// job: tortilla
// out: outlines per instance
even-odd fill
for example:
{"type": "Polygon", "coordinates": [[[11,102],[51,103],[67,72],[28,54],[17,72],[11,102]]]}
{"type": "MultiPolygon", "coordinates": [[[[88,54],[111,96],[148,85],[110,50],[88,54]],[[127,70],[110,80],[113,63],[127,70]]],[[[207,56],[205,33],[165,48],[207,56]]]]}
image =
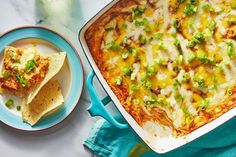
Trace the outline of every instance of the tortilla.
{"type": "MultiPolygon", "coordinates": [[[[12,94],[20,97],[24,97],[25,95],[26,94],[18,91],[9,91],[11,90],[1,88],[1,85],[0,87],[0,94],[4,94],[2,93],[8,94],[12,94]]],[[[10,46],[6,46],[4,50],[3,58],[2,63],[1,67],[2,65],[1,74],[4,70],[5,72],[5,69],[3,65],[3,62],[6,57],[6,52],[9,50],[16,51],[17,49],[17,48],[10,46]]]]}
{"type": "MultiPolygon", "coordinates": [[[[66,52],[62,52],[58,53],[55,53],[51,55],[48,55],[48,56],[50,59],[49,63],[49,67],[44,79],[40,82],[31,87],[26,93],[24,91],[24,93],[16,91],[10,91],[6,89],[0,88],[0,93],[4,93],[11,94],[21,97],[25,102],[26,104],[30,103],[37,94],[42,87],[52,78],[59,72],[63,65],[66,57],[66,52]]],[[[16,51],[16,48],[9,46],[8,45],[5,49],[4,53],[4,57],[5,59],[5,53],[9,49],[16,51]]],[[[4,65],[2,68],[2,72],[4,69],[4,65]]],[[[35,51],[36,53],[36,48],[35,51]]]]}
{"type": "Polygon", "coordinates": [[[64,63],[64,61],[66,57],[66,53],[64,52],[59,52],[61,53],[57,53],[50,55],[50,59],[49,68],[47,73],[45,77],[42,82],[41,82],[30,89],[26,98],[26,104],[30,103],[37,94],[42,87],[54,76],[59,72],[62,67],[64,63]]]}
{"type": "Polygon", "coordinates": [[[55,112],[63,106],[64,100],[61,90],[59,82],[56,80],[51,80],[43,86],[39,91],[38,93],[34,98],[29,104],[24,104],[22,108],[22,119],[26,122],[30,124],[32,126],[36,124],[41,118],[46,116],[55,112]]]}

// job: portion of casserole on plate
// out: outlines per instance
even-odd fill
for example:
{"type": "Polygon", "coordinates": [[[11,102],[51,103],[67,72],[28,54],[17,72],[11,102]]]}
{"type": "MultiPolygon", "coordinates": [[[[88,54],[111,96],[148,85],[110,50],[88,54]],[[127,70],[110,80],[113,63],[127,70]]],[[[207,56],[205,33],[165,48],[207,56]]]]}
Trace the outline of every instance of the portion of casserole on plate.
{"type": "Polygon", "coordinates": [[[236,106],[236,6],[236,0],[121,0],[89,27],[85,34],[85,37],[92,55],[102,74],[120,101],[123,106],[132,116],[140,126],[144,126],[148,122],[152,122],[172,130],[175,136],[180,136],[185,135],[204,125],[215,119],[236,106]]]}
{"type": "MultiPolygon", "coordinates": [[[[15,95],[22,98],[22,105],[18,104],[17,109],[19,111],[22,113],[22,119],[26,122],[33,126],[43,117],[53,113],[57,110],[63,105],[64,99],[61,90],[59,82],[56,80],[52,79],[60,70],[64,63],[66,56],[66,52],[57,53],[45,56],[39,54],[36,49],[36,46],[32,46],[21,48],[16,48],[11,46],[7,46],[4,50],[4,55],[2,65],[0,80],[0,95],[5,94],[15,95]]],[[[14,109],[14,100],[10,99],[5,102],[5,106],[10,109],[14,109]]]]}

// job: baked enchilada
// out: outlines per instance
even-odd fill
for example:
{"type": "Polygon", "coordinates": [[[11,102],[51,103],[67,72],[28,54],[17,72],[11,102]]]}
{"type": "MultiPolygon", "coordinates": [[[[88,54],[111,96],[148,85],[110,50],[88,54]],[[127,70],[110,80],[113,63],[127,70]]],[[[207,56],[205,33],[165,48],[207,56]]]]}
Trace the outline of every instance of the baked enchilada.
{"type": "Polygon", "coordinates": [[[236,66],[236,2],[232,0],[219,1],[212,0],[121,0],[89,27],[85,34],[85,38],[94,59],[103,76],[120,101],[123,106],[132,116],[141,127],[147,122],[153,122],[157,124],[172,129],[175,136],[180,136],[185,135],[215,119],[236,106],[236,66]]]}

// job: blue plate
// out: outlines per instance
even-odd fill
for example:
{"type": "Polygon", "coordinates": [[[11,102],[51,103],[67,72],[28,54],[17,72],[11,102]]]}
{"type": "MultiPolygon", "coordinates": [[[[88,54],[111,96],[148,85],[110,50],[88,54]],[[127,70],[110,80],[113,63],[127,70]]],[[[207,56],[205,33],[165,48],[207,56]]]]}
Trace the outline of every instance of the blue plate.
{"type": "Polygon", "coordinates": [[[28,131],[37,131],[47,129],[54,126],[59,123],[63,121],[64,119],[70,115],[75,108],[78,102],[82,92],[83,88],[83,81],[84,79],[82,62],[77,52],[70,43],[63,37],[57,33],[53,31],[43,27],[22,27],[11,30],[0,36],[0,53],[2,53],[5,47],[17,41],[24,39],[33,38],[43,40],[48,42],[52,44],[59,49],[67,53],[67,60],[69,65],[71,76],[71,84],[67,96],[65,100],[64,105],[59,111],[52,115],[43,119],[38,123],[32,127],[28,124],[23,122],[20,116],[18,116],[10,112],[4,105],[5,104],[0,104],[0,120],[7,125],[12,127],[16,129],[28,131]]]}

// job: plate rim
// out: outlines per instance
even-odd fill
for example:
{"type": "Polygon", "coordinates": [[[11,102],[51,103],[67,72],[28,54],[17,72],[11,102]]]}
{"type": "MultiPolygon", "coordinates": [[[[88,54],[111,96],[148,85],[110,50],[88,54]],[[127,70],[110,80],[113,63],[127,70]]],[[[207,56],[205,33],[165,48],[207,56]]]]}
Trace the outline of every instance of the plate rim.
{"type": "MultiPolygon", "coordinates": [[[[78,106],[80,100],[84,89],[84,66],[81,58],[77,50],[73,44],[64,36],[60,33],[49,28],[44,26],[24,25],[26,26],[21,26],[17,27],[7,30],[0,34],[0,38],[1,38],[6,35],[14,31],[22,29],[34,28],[35,29],[41,29],[46,30],[50,32],[54,33],[59,36],[68,43],[68,45],[72,48],[80,62],[82,71],[82,89],[78,98],[77,99],[76,104],[73,105],[73,109],[60,121],[50,126],[43,128],[35,129],[26,129],[13,126],[8,124],[1,120],[0,119],[0,123],[1,123],[10,128],[12,128],[19,131],[34,133],[36,132],[40,132],[51,129],[52,128],[58,126],[66,120],[75,111],[78,106]]],[[[55,46],[54,44],[50,42],[52,44],[55,46]]]]}

